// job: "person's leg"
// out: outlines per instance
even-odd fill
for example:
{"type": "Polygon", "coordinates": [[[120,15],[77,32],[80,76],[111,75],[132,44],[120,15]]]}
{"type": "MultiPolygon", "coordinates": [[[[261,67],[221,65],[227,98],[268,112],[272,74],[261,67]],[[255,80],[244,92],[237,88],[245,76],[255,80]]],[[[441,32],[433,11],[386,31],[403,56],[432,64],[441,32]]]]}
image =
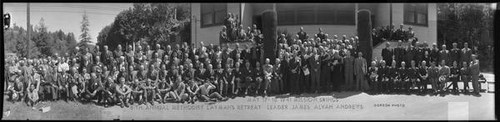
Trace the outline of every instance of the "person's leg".
{"type": "Polygon", "coordinates": [[[316,83],[317,85],[316,81],[317,83],[316,77],[317,79],[316,74],[312,73],[311,76],[312,76],[311,79],[311,83],[310,88],[313,93],[316,89],[316,83]]]}
{"type": "Polygon", "coordinates": [[[245,82],[245,84],[243,88],[244,94],[245,96],[248,95],[248,92],[251,82],[249,79],[246,79],[245,82]]]}
{"type": "Polygon", "coordinates": [[[463,77],[464,88],[464,92],[466,92],[466,94],[469,90],[469,78],[466,76],[463,77]]]}
{"type": "Polygon", "coordinates": [[[472,81],[474,92],[475,93],[479,93],[480,91],[479,85],[480,85],[478,81],[479,80],[478,76],[473,75],[472,77],[472,81]]]}
{"type": "Polygon", "coordinates": [[[267,95],[270,84],[270,80],[272,79],[266,79],[263,84],[264,86],[263,87],[263,91],[264,95],[268,96],[267,95]]]}
{"type": "Polygon", "coordinates": [[[361,75],[356,75],[355,88],[354,89],[355,91],[359,91],[360,89],[361,75]]]}
{"type": "Polygon", "coordinates": [[[166,103],[168,101],[170,101],[174,99],[173,97],[173,95],[174,97],[173,92],[169,92],[165,93],[165,96],[163,98],[163,102],[166,103]]]}
{"type": "Polygon", "coordinates": [[[423,84],[423,92],[426,93],[427,93],[428,89],[428,84],[430,84],[430,79],[429,78],[424,80],[422,81],[424,81],[423,84]]]}
{"type": "Polygon", "coordinates": [[[200,95],[200,100],[206,102],[210,100],[210,98],[208,96],[204,95],[200,95]]]}
{"type": "Polygon", "coordinates": [[[283,78],[278,76],[277,78],[278,86],[277,84],[278,92],[277,93],[279,94],[284,93],[284,82],[283,78]]]}
{"type": "Polygon", "coordinates": [[[120,107],[122,107],[123,108],[125,104],[125,96],[123,95],[118,95],[118,101],[120,105],[120,107]]]}
{"type": "Polygon", "coordinates": [[[52,96],[52,100],[57,100],[61,97],[59,97],[59,92],[58,88],[54,87],[50,87],[51,91],[50,92],[52,96]]]}
{"type": "Polygon", "coordinates": [[[259,77],[256,81],[255,92],[256,95],[260,93],[258,92],[262,90],[262,88],[263,82],[262,84],[263,80],[260,78],[259,77]]]}
{"type": "Polygon", "coordinates": [[[143,97],[143,101],[142,101],[145,105],[146,103],[147,102],[149,97],[148,96],[148,92],[150,91],[145,89],[142,95],[143,97]]]}
{"type": "Polygon", "coordinates": [[[440,79],[436,78],[431,79],[434,81],[432,81],[433,83],[433,88],[435,92],[437,92],[439,88],[438,84],[439,86],[438,82],[439,84],[439,80],[440,79]]]}
{"type": "Polygon", "coordinates": [[[458,89],[458,79],[457,78],[453,78],[452,81],[453,88],[452,88],[455,93],[457,93],[458,89]]]}
{"type": "Polygon", "coordinates": [[[222,94],[226,94],[223,92],[225,88],[223,81],[224,80],[219,80],[218,83],[218,92],[222,94]]]}
{"type": "Polygon", "coordinates": [[[216,98],[218,100],[224,100],[222,101],[227,100],[219,94],[220,93],[214,92],[210,94],[209,98],[216,98]]]}

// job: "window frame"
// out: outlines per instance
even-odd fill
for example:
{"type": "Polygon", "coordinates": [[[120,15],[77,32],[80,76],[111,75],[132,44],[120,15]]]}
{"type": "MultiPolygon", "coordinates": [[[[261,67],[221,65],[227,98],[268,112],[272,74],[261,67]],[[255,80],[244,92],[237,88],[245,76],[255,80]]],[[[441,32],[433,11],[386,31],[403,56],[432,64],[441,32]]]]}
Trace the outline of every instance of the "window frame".
{"type": "Polygon", "coordinates": [[[297,25],[356,25],[356,4],[352,3],[352,7],[345,7],[340,9],[336,9],[338,5],[334,4],[330,5],[318,4],[314,4],[312,5],[308,4],[304,5],[290,4],[282,3],[284,4],[278,5],[276,6],[278,17],[278,26],[297,25]],[[300,22],[299,19],[298,15],[299,11],[304,9],[303,6],[315,6],[312,8],[306,9],[308,10],[312,10],[313,17],[314,17],[312,22],[300,22]],[[344,18],[340,18],[339,16],[339,12],[344,12],[347,11],[352,12],[352,21],[346,22],[341,22],[340,19],[346,19],[344,18]],[[280,13],[285,12],[286,11],[289,15],[288,11],[289,12],[293,13],[291,15],[293,19],[294,20],[288,21],[285,23],[279,21],[280,19],[280,13]],[[321,16],[320,11],[323,15],[326,11],[326,13],[331,13],[331,17],[332,15],[334,20],[330,22],[324,21],[319,21],[321,20],[325,20],[332,19],[332,18],[326,18],[320,19],[321,16]],[[335,7],[330,7],[333,5],[335,7]]]}
{"type": "Polygon", "coordinates": [[[420,3],[419,4],[415,3],[405,3],[404,6],[403,19],[403,23],[409,25],[423,26],[428,27],[429,21],[429,15],[428,4],[420,3]],[[425,21],[424,23],[420,23],[418,22],[420,18],[417,16],[420,14],[424,14],[425,16],[425,21]],[[409,13],[413,13],[413,21],[415,22],[410,22],[410,20],[407,20],[407,17],[409,13]],[[423,9],[425,10],[422,10],[423,9]]]}
{"type": "Polygon", "coordinates": [[[200,6],[200,24],[201,28],[204,28],[209,27],[223,25],[224,23],[224,19],[227,17],[225,16],[224,17],[223,21],[216,23],[217,16],[216,15],[217,12],[223,12],[224,14],[225,15],[227,15],[227,8],[228,8],[226,3],[201,3],[200,6]],[[212,23],[210,24],[205,24],[204,21],[205,17],[203,16],[207,14],[211,14],[209,15],[212,16],[212,23]],[[225,6],[222,9],[216,10],[214,6],[221,5],[225,6]]]}

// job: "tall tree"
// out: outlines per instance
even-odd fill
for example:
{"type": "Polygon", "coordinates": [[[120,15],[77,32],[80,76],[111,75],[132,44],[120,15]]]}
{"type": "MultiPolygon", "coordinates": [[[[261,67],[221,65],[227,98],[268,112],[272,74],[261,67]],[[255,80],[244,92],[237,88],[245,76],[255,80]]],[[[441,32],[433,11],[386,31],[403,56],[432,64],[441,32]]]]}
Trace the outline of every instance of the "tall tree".
{"type": "Polygon", "coordinates": [[[99,34],[98,39],[98,45],[102,45],[104,44],[109,45],[109,49],[114,49],[119,44],[131,44],[138,41],[143,40],[149,45],[160,44],[164,45],[176,42],[176,40],[172,40],[171,37],[183,35],[181,33],[188,33],[191,27],[187,26],[182,25],[190,21],[189,4],[177,3],[135,3],[132,8],[130,8],[119,13],[112,24],[108,27],[103,28],[99,34]]]}
{"type": "Polygon", "coordinates": [[[79,38],[80,38],[80,42],[79,42],[80,44],[78,45],[81,45],[85,47],[89,47],[88,46],[91,42],[91,38],[89,32],[89,22],[88,17],[86,13],[86,11],[84,11],[84,12],[81,24],[81,32],[82,32],[79,38]]]}
{"type": "MultiPolygon", "coordinates": [[[[39,49],[42,55],[51,56],[53,55],[53,48],[54,42],[51,37],[50,34],[47,29],[47,26],[45,26],[44,20],[45,19],[41,18],[39,23],[34,34],[35,35],[33,40],[39,49]]],[[[31,42],[30,44],[32,44],[31,42]]]]}
{"type": "Polygon", "coordinates": [[[480,47],[486,45],[492,45],[492,39],[487,39],[481,42],[481,35],[493,30],[493,10],[487,4],[483,3],[442,3],[438,5],[438,44],[442,44],[451,45],[451,43],[456,42],[462,43],[467,42],[471,45],[480,47]]]}

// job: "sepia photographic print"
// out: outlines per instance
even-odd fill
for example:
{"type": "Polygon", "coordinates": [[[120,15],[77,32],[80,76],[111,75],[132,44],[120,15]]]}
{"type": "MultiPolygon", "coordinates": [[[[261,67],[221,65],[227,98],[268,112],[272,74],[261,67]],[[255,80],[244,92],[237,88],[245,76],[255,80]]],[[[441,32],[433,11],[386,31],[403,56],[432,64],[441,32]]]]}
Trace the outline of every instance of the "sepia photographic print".
{"type": "Polygon", "coordinates": [[[495,102],[494,45],[494,20],[498,3],[66,3],[2,2],[4,59],[2,120],[467,120],[496,120],[495,102]]]}

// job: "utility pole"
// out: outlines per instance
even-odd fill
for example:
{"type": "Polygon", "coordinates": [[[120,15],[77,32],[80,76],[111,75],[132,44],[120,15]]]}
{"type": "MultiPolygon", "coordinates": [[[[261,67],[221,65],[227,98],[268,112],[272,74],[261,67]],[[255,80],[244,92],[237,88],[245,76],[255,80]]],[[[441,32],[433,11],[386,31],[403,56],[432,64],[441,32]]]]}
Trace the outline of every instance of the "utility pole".
{"type": "Polygon", "coordinates": [[[392,14],[392,3],[388,3],[390,4],[389,10],[390,8],[390,18],[389,23],[390,21],[389,25],[391,33],[390,35],[389,33],[389,41],[393,40],[392,39],[392,17],[393,19],[392,14]]]}
{"type": "Polygon", "coordinates": [[[27,6],[27,38],[28,36],[27,42],[27,46],[26,50],[27,48],[27,53],[26,57],[29,58],[29,56],[30,48],[29,50],[30,38],[31,40],[30,35],[30,28],[31,30],[30,25],[30,4],[28,1],[27,6]]]}

